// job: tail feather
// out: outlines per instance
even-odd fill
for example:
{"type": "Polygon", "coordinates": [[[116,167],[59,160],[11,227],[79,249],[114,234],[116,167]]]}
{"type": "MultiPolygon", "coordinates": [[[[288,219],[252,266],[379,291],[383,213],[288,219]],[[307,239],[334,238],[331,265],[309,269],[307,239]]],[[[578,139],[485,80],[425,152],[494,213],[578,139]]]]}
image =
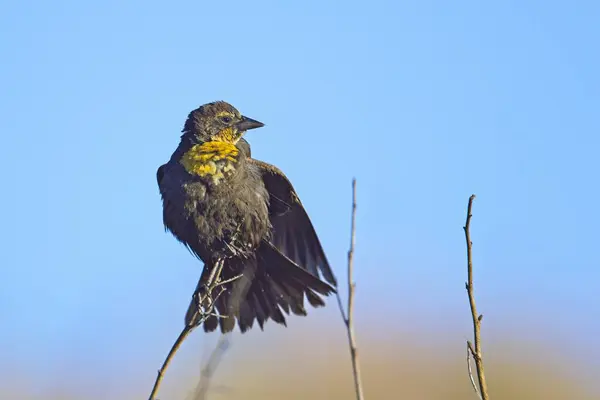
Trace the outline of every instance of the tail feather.
{"type": "MultiPolygon", "coordinates": [[[[251,316],[252,312],[251,311],[254,307],[254,302],[252,298],[248,298],[246,302],[240,302],[238,318],[240,329],[242,333],[252,328],[255,319],[251,316]]],[[[235,318],[230,317],[225,319],[231,320],[235,323],[235,318]]],[[[232,325],[230,330],[234,330],[232,325]]]]}
{"type": "Polygon", "coordinates": [[[249,290],[255,278],[257,270],[256,262],[251,261],[242,264],[239,260],[232,259],[230,265],[224,265],[224,275],[221,279],[225,280],[230,279],[236,276],[242,275],[230,284],[224,286],[225,290],[221,295],[225,300],[227,308],[223,310],[219,309],[219,320],[222,333],[230,332],[234,329],[237,318],[242,333],[251,328],[255,314],[249,311],[253,310],[253,302],[249,294],[249,290]]]}
{"type": "Polygon", "coordinates": [[[220,328],[222,332],[229,332],[233,330],[235,326],[235,319],[237,315],[235,311],[231,309],[230,298],[227,298],[224,292],[221,297],[225,298],[224,302],[224,309],[220,307],[220,304],[217,304],[217,310],[219,314],[218,320],[220,328]]]}
{"type": "MultiPolygon", "coordinates": [[[[257,307],[255,309],[256,317],[262,329],[264,323],[270,316],[273,312],[273,305],[268,300],[266,295],[272,289],[276,297],[280,294],[277,288],[273,286],[269,287],[269,281],[266,279],[255,279],[250,290],[251,294],[256,300],[257,307]]],[[[289,313],[286,309],[288,307],[284,307],[284,312],[289,313]]],[[[281,301],[279,305],[282,305],[281,301]]]]}
{"type": "Polygon", "coordinates": [[[278,305],[276,299],[272,297],[271,301],[273,306],[273,311],[270,316],[273,321],[282,325],[287,326],[287,322],[284,315],[283,315],[282,311],[278,305]]]}
{"type": "Polygon", "coordinates": [[[277,300],[277,302],[279,306],[285,313],[289,315],[290,311],[290,304],[291,300],[290,296],[285,293],[281,287],[278,287],[276,283],[272,281],[271,284],[274,291],[274,294],[277,300]]]}
{"type": "Polygon", "coordinates": [[[254,292],[251,296],[253,303],[250,310],[245,310],[241,313],[242,315],[251,314],[251,309],[255,309],[255,314],[256,320],[262,331],[264,323],[269,317],[269,312],[265,310],[265,309],[261,302],[254,292]]]}
{"type": "Polygon", "coordinates": [[[324,296],[335,293],[335,288],[299,266],[289,258],[283,254],[270,243],[267,243],[260,248],[265,249],[260,253],[263,261],[260,265],[266,267],[271,278],[278,282],[284,283],[288,287],[300,293],[304,292],[306,289],[310,289],[324,296]]]}
{"type": "Polygon", "coordinates": [[[305,314],[297,314],[296,299],[289,294],[289,290],[285,284],[281,284],[274,280],[271,280],[271,285],[275,291],[279,306],[284,310],[286,314],[290,314],[290,309],[294,314],[301,315],[307,315],[305,314]]]}
{"type": "MultiPolygon", "coordinates": [[[[335,288],[299,266],[268,242],[263,242],[256,253],[256,258],[226,258],[221,279],[227,280],[243,273],[242,277],[224,286],[225,290],[214,303],[219,317],[211,316],[203,323],[204,332],[211,332],[219,328],[224,333],[234,330],[236,320],[242,333],[252,328],[255,319],[262,330],[267,319],[286,326],[285,314],[308,315],[303,301],[305,296],[312,307],[323,307],[325,303],[322,297],[335,293],[335,288]]],[[[200,320],[196,301],[192,300],[186,313],[185,324],[197,324],[200,320]]],[[[201,289],[213,266],[207,264],[202,275],[199,285],[201,289]]]]}
{"type": "Polygon", "coordinates": [[[289,294],[289,304],[293,314],[301,316],[306,316],[307,312],[304,306],[304,295],[303,290],[298,288],[296,282],[290,281],[283,284],[289,294]]]}
{"type": "MultiPolygon", "coordinates": [[[[261,299],[263,304],[266,304],[269,310],[268,319],[269,317],[278,323],[286,325],[286,320],[280,307],[280,301],[278,301],[277,291],[275,289],[272,284],[273,283],[269,278],[267,271],[261,268],[260,273],[255,277],[254,284],[250,289],[251,293],[261,299]]],[[[256,310],[251,310],[251,318],[254,318],[257,314],[256,310]]],[[[239,329],[242,329],[241,324],[239,329]]]]}
{"type": "Polygon", "coordinates": [[[325,303],[322,298],[320,298],[317,294],[310,290],[306,290],[306,296],[308,301],[311,305],[312,306],[316,308],[325,306],[325,303]]]}
{"type": "MultiPolygon", "coordinates": [[[[219,323],[218,319],[215,315],[211,315],[204,321],[203,325],[203,329],[207,332],[211,332],[215,330],[216,330],[219,325],[219,323]]],[[[194,301],[193,299],[192,302],[194,301]]]]}

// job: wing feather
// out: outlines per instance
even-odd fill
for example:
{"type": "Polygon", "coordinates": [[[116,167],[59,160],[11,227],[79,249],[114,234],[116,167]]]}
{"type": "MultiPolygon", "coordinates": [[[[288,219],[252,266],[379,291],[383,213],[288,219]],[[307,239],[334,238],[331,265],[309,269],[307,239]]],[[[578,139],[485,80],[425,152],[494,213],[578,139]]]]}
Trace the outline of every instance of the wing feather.
{"type": "Polygon", "coordinates": [[[284,254],[300,266],[318,278],[320,273],[326,281],[335,286],[336,281],[319,239],[312,223],[291,183],[281,170],[270,164],[250,158],[247,161],[259,169],[262,175],[263,181],[270,196],[270,204],[269,208],[270,218],[273,229],[271,243],[284,254]]]}

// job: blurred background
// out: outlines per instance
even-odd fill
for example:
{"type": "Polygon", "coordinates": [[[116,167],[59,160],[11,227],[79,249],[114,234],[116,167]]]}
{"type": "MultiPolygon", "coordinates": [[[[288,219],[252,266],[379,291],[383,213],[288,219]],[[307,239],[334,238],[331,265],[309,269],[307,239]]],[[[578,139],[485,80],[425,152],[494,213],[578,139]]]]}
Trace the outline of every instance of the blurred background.
{"type": "MultiPolygon", "coordinates": [[[[352,176],[358,180],[355,321],[367,399],[475,399],[467,376],[465,342],[473,335],[465,289],[466,261],[463,227],[468,197],[477,193],[472,224],[476,295],[483,322],[484,354],[492,399],[600,399],[600,359],[598,209],[600,70],[599,2],[511,1],[496,3],[425,1],[316,2],[116,1],[27,1],[5,3],[0,17],[0,44],[3,56],[0,78],[0,148],[2,229],[0,233],[0,397],[4,399],[147,399],[158,369],[177,334],[202,265],[162,227],[162,210],[155,177],[156,168],[172,155],[188,112],[208,101],[225,100],[267,126],[247,134],[255,157],[278,165],[293,182],[310,215],[339,278],[344,281],[349,234],[352,176]]],[[[236,334],[214,381],[213,398],[305,399],[352,398],[352,380],[344,328],[333,297],[325,309],[311,310],[308,318],[289,317],[287,329],[268,322],[264,331],[236,334]]],[[[219,337],[196,331],[176,356],[159,395],[162,400],[182,399],[194,390],[202,363],[219,337]]]]}

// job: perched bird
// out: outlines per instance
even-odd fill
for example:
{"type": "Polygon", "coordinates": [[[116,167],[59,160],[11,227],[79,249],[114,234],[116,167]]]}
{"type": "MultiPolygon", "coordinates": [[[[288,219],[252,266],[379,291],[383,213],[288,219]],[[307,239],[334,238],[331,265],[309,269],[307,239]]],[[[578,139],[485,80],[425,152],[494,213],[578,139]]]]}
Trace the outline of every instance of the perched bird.
{"type": "Polygon", "coordinates": [[[223,333],[233,331],[236,319],[241,332],[248,331],[256,320],[261,329],[268,318],[286,326],[285,314],[306,315],[304,296],[313,307],[325,306],[322,297],[335,292],[336,281],[313,226],[292,185],[282,172],[274,166],[251,158],[250,144],[242,137],[248,130],[265,126],[260,122],[244,116],[230,104],[220,101],[206,104],[190,112],[184,126],[179,145],[168,162],[157,169],[157,180],[163,203],[163,221],[166,228],[205,264],[196,291],[196,295],[190,303],[185,319],[187,327],[202,323],[206,332],[215,331],[218,325],[223,333]],[[218,282],[227,282],[210,295],[215,309],[210,317],[201,318],[208,304],[199,302],[198,298],[206,294],[211,274],[219,265],[223,267],[218,282]]]}

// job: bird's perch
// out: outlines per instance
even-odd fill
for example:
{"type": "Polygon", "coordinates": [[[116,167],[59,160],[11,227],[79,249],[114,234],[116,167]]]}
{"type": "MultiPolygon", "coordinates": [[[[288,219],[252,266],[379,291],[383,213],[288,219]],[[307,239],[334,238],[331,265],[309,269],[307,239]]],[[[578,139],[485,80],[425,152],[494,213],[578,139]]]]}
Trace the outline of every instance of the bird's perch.
{"type": "Polygon", "coordinates": [[[469,199],[465,226],[463,227],[465,234],[467,250],[468,279],[466,285],[471,311],[474,331],[474,346],[471,341],[467,341],[467,361],[469,369],[469,375],[474,388],[482,400],[489,400],[483,362],[481,343],[481,321],[483,316],[478,314],[474,295],[473,280],[472,249],[472,243],[470,237],[470,223],[472,215],[472,205],[476,195],[471,195],[469,199]],[[479,386],[478,390],[471,372],[470,361],[470,355],[475,360],[475,364],[479,386]]]}
{"type": "MultiPolygon", "coordinates": [[[[201,298],[197,287],[192,298],[197,299],[199,310],[206,299],[210,299],[210,309],[198,316],[197,321],[193,324],[186,324],[171,348],[159,371],[150,395],[148,400],[155,400],[157,394],[163,379],[165,373],[173,357],[185,340],[193,330],[202,324],[209,316],[213,315],[213,310],[216,299],[224,292],[223,285],[238,279],[241,275],[225,281],[220,281],[220,275],[223,267],[222,261],[211,273],[207,283],[207,291],[201,298]],[[218,288],[222,289],[213,299],[212,294],[218,288]]],[[[239,289],[233,296],[237,298],[242,295],[239,289]]]]}

